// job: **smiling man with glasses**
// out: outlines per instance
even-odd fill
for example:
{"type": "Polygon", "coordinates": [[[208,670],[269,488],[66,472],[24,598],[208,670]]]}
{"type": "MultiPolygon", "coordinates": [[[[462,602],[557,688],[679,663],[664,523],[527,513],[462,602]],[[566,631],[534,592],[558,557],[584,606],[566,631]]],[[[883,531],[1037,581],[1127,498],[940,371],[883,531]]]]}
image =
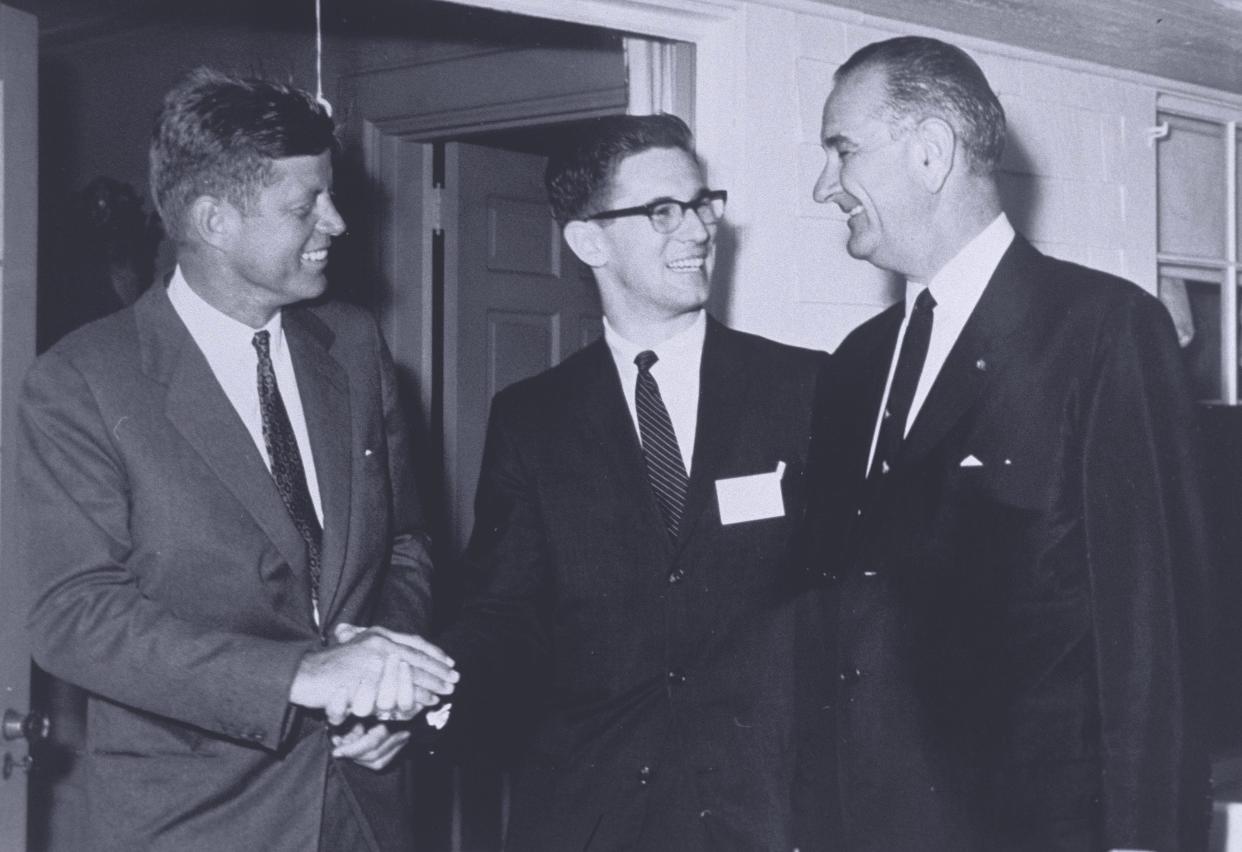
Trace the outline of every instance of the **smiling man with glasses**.
{"type": "Polygon", "coordinates": [[[546,172],[552,209],[569,246],[594,272],[605,316],[605,336],[559,366],[500,392],[494,399],[467,568],[478,589],[442,641],[463,672],[452,726],[469,726],[479,706],[503,707],[510,716],[532,702],[535,720],[513,788],[507,850],[789,850],[798,844],[793,791],[799,788],[795,716],[807,691],[794,662],[822,660],[801,617],[805,604],[786,562],[793,523],[800,518],[812,399],[826,356],[728,329],[706,314],[713,247],[725,211],[726,191],[707,186],[686,125],[673,116],[618,116],[590,121],[568,134],[546,172]]]}

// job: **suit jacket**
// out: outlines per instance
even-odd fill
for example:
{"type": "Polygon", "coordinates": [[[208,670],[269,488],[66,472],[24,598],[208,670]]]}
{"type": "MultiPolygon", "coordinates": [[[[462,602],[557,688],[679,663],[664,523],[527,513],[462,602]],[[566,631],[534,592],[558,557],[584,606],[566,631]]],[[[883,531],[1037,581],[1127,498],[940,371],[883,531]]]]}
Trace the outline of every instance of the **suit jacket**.
{"type": "Polygon", "coordinates": [[[825,503],[811,514],[823,547],[816,568],[826,582],[837,656],[835,733],[840,786],[838,832],[849,850],[997,850],[1202,849],[1206,841],[1207,779],[1194,666],[1202,649],[1204,554],[1200,497],[1195,479],[1193,419],[1171,323],[1159,303],[1128,282],[1043,256],[1019,236],[1003,257],[912,425],[895,466],[874,491],[865,485],[868,452],[901,318],[900,303],[856,329],[833,355],[822,414],[825,503]]]}
{"type": "MultiPolygon", "coordinates": [[[[129,307],[66,338],[37,361],[27,379],[22,410],[22,466],[29,513],[28,560],[33,596],[29,622],[34,658],[48,671],[89,690],[84,774],[92,829],[100,849],[226,849],[305,850],[317,848],[331,746],[323,722],[287,703],[289,688],[300,659],[339,621],[420,631],[429,617],[429,571],[390,359],[373,321],[356,309],[333,305],[287,308],[284,321],[324,501],[320,634],[311,611],[305,548],[257,448],[162,289],[157,286],[129,307]]],[[[373,773],[349,763],[331,777],[346,779],[341,798],[366,812],[376,848],[406,848],[410,829],[400,800],[403,772],[373,773]]]]}
{"type": "Polygon", "coordinates": [[[791,799],[795,768],[794,663],[801,639],[793,572],[786,563],[790,532],[802,509],[802,488],[815,384],[825,356],[727,329],[709,319],[702,358],[698,425],[685,512],[678,541],[671,541],[646,475],[642,452],[611,354],[601,339],[549,371],[499,392],[493,403],[467,565],[478,586],[461,615],[442,639],[463,673],[455,703],[469,716],[472,702],[497,702],[506,715],[536,703],[534,727],[514,784],[508,850],[786,850],[792,847],[791,799]],[[722,526],[714,484],[719,479],[774,471],[782,461],[785,516],[722,526]]]}

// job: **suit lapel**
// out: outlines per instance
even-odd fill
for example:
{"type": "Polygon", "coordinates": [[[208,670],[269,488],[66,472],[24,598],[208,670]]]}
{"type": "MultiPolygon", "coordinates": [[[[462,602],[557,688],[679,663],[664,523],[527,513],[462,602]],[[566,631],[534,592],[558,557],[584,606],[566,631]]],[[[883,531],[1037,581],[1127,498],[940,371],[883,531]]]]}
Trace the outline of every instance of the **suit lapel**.
{"type": "Polygon", "coordinates": [[[311,617],[308,571],[304,543],[292,521],[257,447],[213,374],[208,363],[172,307],[163,288],[152,288],[135,307],[144,367],[148,374],[168,387],[164,411],[170,422],[253,518],[293,569],[293,576],[306,587],[303,592],[292,599],[306,601],[305,617],[311,617]]]}
{"type": "Polygon", "coordinates": [[[734,355],[730,331],[708,316],[700,370],[700,383],[695,443],[685,509],[683,515],[678,542],[679,548],[687,541],[703,512],[713,498],[715,479],[737,435],[737,419],[735,415],[739,400],[749,398],[747,384],[750,374],[741,358],[734,355]]]}
{"type": "Polygon", "coordinates": [[[1016,348],[1015,341],[1021,334],[1034,282],[1028,281],[1029,271],[1040,255],[1020,236],[1015,236],[1014,243],[1008,248],[948,356],[909,432],[902,448],[903,459],[916,459],[933,449],[958,420],[970,409],[983,390],[1004,368],[1016,348]]]}
{"type": "Polygon", "coordinates": [[[623,392],[615,363],[606,343],[601,338],[583,351],[583,369],[579,375],[570,378],[571,387],[578,393],[578,408],[598,440],[602,459],[615,483],[618,499],[630,505],[639,506],[644,528],[651,530],[649,535],[641,535],[642,540],[658,542],[663,556],[671,555],[672,547],[656,497],[647,480],[646,468],[640,442],[623,392]]]}
{"type": "Polygon", "coordinates": [[[345,585],[342,573],[345,562],[350,518],[352,466],[351,454],[353,422],[351,416],[348,376],[329,351],[333,335],[314,315],[303,310],[294,309],[285,311],[285,331],[296,375],[317,476],[324,519],[320,585],[321,620],[328,624],[336,591],[345,585]]]}
{"type": "Polygon", "coordinates": [[[889,308],[880,316],[869,351],[856,362],[864,366],[859,377],[847,376],[844,380],[858,383],[854,392],[847,397],[854,403],[833,407],[827,414],[830,425],[833,417],[842,417],[847,425],[842,437],[843,443],[841,458],[852,460],[847,473],[852,480],[866,480],[869,457],[886,385],[896,346],[897,336],[905,314],[901,301],[889,308]]]}

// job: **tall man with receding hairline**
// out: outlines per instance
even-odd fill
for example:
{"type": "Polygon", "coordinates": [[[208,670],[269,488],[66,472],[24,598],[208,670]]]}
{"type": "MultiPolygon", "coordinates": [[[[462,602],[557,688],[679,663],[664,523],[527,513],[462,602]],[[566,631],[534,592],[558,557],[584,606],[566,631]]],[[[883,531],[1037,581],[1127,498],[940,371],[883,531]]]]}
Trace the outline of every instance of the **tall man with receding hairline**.
{"type": "Polygon", "coordinates": [[[864,46],[838,69],[823,111],[824,169],[813,190],[816,201],[838,206],[848,217],[848,252],[905,279],[905,298],[851,333],[833,355],[826,387],[824,502],[809,516],[824,545],[816,568],[830,590],[838,672],[835,700],[839,838],[845,849],[884,852],[1080,852],[1203,849],[1209,799],[1194,665],[1203,649],[1205,548],[1193,453],[1192,414],[1171,322],[1157,300],[1127,281],[1044,256],[1016,233],[1002,210],[996,174],[1005,139],[1004,111],[978,66],[960,49],[930,38],[903,37],[864,46]]]}

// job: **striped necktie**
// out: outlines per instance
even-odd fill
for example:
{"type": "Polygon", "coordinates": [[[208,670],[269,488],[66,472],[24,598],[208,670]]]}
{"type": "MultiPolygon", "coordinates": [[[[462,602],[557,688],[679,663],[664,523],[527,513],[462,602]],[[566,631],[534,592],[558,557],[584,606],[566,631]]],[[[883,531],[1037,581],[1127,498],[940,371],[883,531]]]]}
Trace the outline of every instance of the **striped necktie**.
{"type": "Polygon", "coordinates": [[[688,477],[669,414],[661,396],[658,384],[649,371],[659,358],[653,351],[643,351],[636,356],[634,361],[638,368],[635,398],[641,441],[649,480],[661,508],[669,534],[675,541],[678,536],[688,485],[688,477]]]}

